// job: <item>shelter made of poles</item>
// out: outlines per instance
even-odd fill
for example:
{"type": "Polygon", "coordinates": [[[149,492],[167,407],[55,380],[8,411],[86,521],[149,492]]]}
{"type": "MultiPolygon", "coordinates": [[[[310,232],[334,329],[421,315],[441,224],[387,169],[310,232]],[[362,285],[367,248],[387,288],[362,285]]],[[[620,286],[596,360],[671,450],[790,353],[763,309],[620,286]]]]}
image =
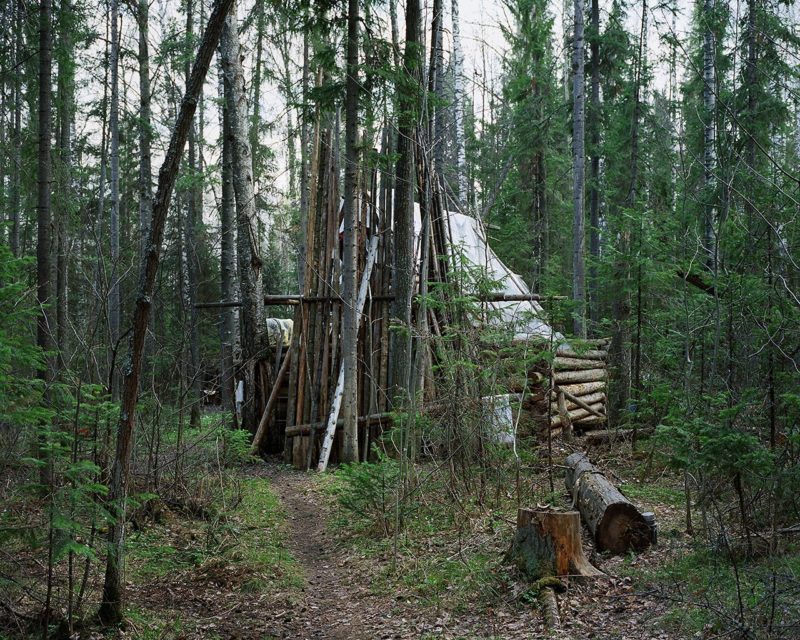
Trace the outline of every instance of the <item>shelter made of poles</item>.
{"type": "MultiPolygon", "coordinates": [[[[339,165],[330,132],[321,132],[313,164],[303,256],[302,293],[292,296],[267,296],[266,304],[293,305],[293,322],[282,325],[291,327],[291,340],[282,335],[275,360],[274,387],[257,430],[255,444],[260,453],[283,454],[286,462],[298,468],[316,467],[326,432],[334,432],[329,461],[339,461],[342,442],[337,394],[343,376],[341,356],[342,301],[342,207],[339,189],[339,165]]],[[[533,365],[523,384],[511,385],[501,403],[509,412],[512,405],[528,413],[541,428],[594,428],[606,422],[607,340],[577,345],[550,327],[537,295],[531,293],[524,281],[501,261],[488,244],[483,225],[478,219],[446,210],[435,195],[427,199],[429,211],[415,204],[415,264],[427,273],[427,278],[414,277],[416,294],[428,283],[446,283],[455,262],[476,267],[492,284],[492,293],[479,298],[488,322],[512,328],[514,340],[551,353],[533,365]]],[[[392,188],[377,172],[361,173],[358,194],[358,286],[360,315],[357,346],[357,400],[359,453],[366,460],[372,444],[392,422],[390,390],[390,353],[393,293],[392,188]]],[[[431,336],[441,335],[448,322],[446,310],[425,307],[426,327],[431,336]]],[[[424,397],[435,398],[435,378],[430,357],[421,359],[424,397]]],[[[420,305],[413,305],[413,316],[420,315],[420,305]]],[[[427,176],[418,176],[423,187],[427,176]]]]}

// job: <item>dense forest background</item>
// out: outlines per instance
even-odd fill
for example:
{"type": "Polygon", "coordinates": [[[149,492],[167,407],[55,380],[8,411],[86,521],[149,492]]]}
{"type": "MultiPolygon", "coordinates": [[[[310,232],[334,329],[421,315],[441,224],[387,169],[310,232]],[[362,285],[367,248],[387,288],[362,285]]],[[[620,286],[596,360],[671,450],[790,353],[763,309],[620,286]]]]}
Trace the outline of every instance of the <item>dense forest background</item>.
{"type": "MultiPolygon", "coordinates": [[[[190,509],[230,498],[231,484],[213,479],[246,461],[259,415],[234,410],[233,363],[256,354],[265,316],[292,317],[290,306],[264,308],[263,295],[297,294],[301,289],[317,135],[326,129],[343,170],[343,299],[356,301],[356,231],[351,219],[358,171],[390,175],[410,189],[404,208],[431,196],[415,179],[416,165],[430,167],[440,181],[445,208],[481,219],[496,253],[544,299],[549,323],[567,336],[610,339],[609,423],[652,436],[625,449],[647,472],[663,468],[678,489],[678,526],[710,548],[730,550],[723,564],[736,570],[740,545],[753,564],[753,602],[741,593],[705,609],[706,618],[747,637],[791,637],[794,622],[779,598],[798,594],[797,564],[787,570],[779,534],[797,532],[800,440],[800,18],[796,2],[775,0],[601,1],[498,0],[481,7],[459,0],[319,2],[118,0],[2,0],[0,23],[0,451],[3,505],[0,521],[0,608],[12,629],[72,629],[98,603],[105,623],[122,619],[125,518],[143,518],[156,496],[190,509]]],[[[479,452],[451,471],[452,503],[464,509],[462,495],[488,491],[471,474],[520,489],[520,468],[542,443],[533,439],[522,453],[479,452]]],[[[379,510],[383,533],[397,540],[401,509],[417,495],[414,445],[399,464],[382,458],[396,489],[379,510]]],[[[342,360],[355,363],[356,315],[344,314],[342,360]]],[[[353,494],[376,479],[348,467],[353,494]]],[[[344,390],[345,421],[355,418],[349,378],[344,390]]],[[[412,370],[412,357],[398,346],[394,359],[412,370]]],[[[395,410],[409,411],[399,392],[395,410]]]]}

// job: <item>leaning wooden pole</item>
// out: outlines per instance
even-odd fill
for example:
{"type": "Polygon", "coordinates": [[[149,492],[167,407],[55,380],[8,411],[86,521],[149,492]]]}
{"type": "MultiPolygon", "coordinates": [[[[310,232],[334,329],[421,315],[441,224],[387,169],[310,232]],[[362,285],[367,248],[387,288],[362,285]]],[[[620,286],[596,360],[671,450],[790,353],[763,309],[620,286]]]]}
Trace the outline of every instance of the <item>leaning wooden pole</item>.
{"type": "Polygon", "coordinates": [[[252,443],[250,453],[253,455],[258,455],[263,441],[266,435],[268,426],[276,405],[279,392],[292,358],[293,349],[290,345],[289,351],[284,355],[283,361],[275,379],[272,389],[252,443]]]}
{"type": "Polygon", "coordinates": [[[99,616],[103,624],[116,624],[122,619],[122,569],[125,517],[125,501],[135,415],[145,340],[162,245],[166,219],[173,190],[198,101],[211,60],[220,38],[224,22],[234,0],[216,0],[202,41],[194,63],[165,158],[160,170],[146,250],[140,269],[139,291],[135,306],[129,357],[124,365],[123,394],[117,432],[117,443],[108,502],[116,511],[116,516],[109,528],[108,538],[109,544],[104,585],[99,616]]]}
{"type": "MultiPolygon", "coordinates": [[[[331,451],[343,395],[345,374],[344,363],[341,364],[339,374],[326,429],[317,469],[321,472],[326,470],[331,451]]],[[[378,245],[378,237],[376,233],[371,240],[356,302],[357,318],[357,330],[360,325],[362,313],[366,300],[372,268],[374,264],[378,245]]],[[[313,441],[308,445],[313,448],[313,441]]]]}

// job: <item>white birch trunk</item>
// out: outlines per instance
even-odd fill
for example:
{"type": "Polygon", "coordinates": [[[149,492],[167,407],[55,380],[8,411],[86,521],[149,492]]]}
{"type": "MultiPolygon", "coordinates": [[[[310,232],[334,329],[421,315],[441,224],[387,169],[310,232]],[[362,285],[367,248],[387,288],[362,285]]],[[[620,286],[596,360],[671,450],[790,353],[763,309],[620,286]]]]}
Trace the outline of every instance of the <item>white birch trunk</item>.
{"type": "MultiPolygon", "coordinates": [[[[345,377],[345,365],[343,361],[340,368],[331,408],[318,464],[317,470],[321,472],[326,470],[332,447],[337,423],[344,393],[345,377]]],[[[360,327],[361,316],[368,292],[371,273],[377,253],[378,243],[378,236],[374,235],[371,240],[356,303],[357,316],[356,321],[356,330],[360,327]]]]}
{"type": "Polygon", "coordinates": [[[453,75],[454,97],[453,101],[455,120],[455,144],[457,171],[457,193],[459,204],[463,211],[467,211],[468,203],[468,179],[466,161],[465,140],[464,107],[465,85],[463,71],[464,64],[463,51],[461,45],[458,0],[452,0],[453,75]]]}

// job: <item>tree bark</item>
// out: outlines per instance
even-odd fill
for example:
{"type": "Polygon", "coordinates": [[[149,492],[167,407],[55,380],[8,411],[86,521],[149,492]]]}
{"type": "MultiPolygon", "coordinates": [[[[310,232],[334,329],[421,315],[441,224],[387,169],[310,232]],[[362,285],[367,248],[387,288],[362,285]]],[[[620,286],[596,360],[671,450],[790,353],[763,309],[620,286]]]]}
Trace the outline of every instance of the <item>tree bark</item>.
{"type": "Polygon", "coordinates": [[[457,175],[457,195],[460,209],[466,213],[468,207],[468,181],[465,144],[464,104],[465,99],[464,64],[463,51],[461,45],[459,11],[459,0],[452,0],[452,50],[453,84],[454,90],[453,99],[455,136],[456,169],[457,175]]]}
{"type": "Polygon", "coordinates": [[[584,255],[585,235],[584,204],[585,175],[584,130],[584,0],[574,0],[574,32],[572,73],[573,79],[573,121],[572,144],[573,197],[573,298],[575,305],[573,312],[573,332],[577,337],[586,338],[585,313],[585,274],[584,255]]]}
{"type": "Polygon", "coordinates": [[[421,61],[419,53],[420,8],[418,0],[406,0],[406,44],[404,54],[404,71],[398,89],[398,155],[394,201],[394,259],[393,288],[395,299],[392,308],[393,318],[397,325],[391,336],[392,372],[392,401],[402,403],[407,401],[409,392],[411,359],[411,304],[413,292],[414,258],[414,215],[416,132],[419,104],[421,61]]]}
{"type": "MultiPolygon", "coordinates": [[[[110,27],[111,38],[109,59],[111,90],[109,110],[110,158],[111,181],[110,186],[110,237],[112,269],[109,296],[109,335],[112,349],[116,349],[120,336],[121,299],[119,282],[122,274],[120,262],[119,213],[119,188],[120,183],[119,166],[119,60],[120,48],[118,24],[119,20],[119,0],[111,0],[110,27]]],[[[120,386],[119,377],[114,370],[108,372],[112,381],[111,389],[114,401],[120,401],[120,386]]]]}
{"type": "Polygon", "coordinates": [[[599,0],[591,0],[590,72],[591,76],[589,119],[590,141],[589,211],[590,227],[589,235],[590,239],[589,248],[590,257],[589,288],[590,294],[589,315],[594,327],[600,320],[598,264],[600,257],[600,223],[599,200],[600,160],[600,62],[599,51],[600,35],[599,0]]]}
{"type": "Polygon", "coordinates": [[[580,514],[576,511],[561,512],[536,510],[521,508],[518,511],[516,535],[512,544],[511,556],[524,574],[530,579],[537,580],[548,577],[577,577],[592,578],[606,575],[591,565],[585,556],[581,542],[581,529],[580,514]]]}
{"type": "Polygon", "coordinates": [[[241,413],[244,428],[255,430],[257,423],[256,365],[262,354],[261,331],[264,326],[264,310],[262,290],[262,262],[260,254],[257,230],[257,212],[255,200],[252,153],[249,136],[244,73],[242,68],[236,12],[232,10],[225,22],[221,43],[221,56],[225,77],[227,112],[230,121],[229,136],[232,153],[232,177],[236,206],[237,232],[237,255],[240,298],[242,305],[240,312],[240,334],[246,397],[241,413]]]}
{"type": "MultiPolygon", "coordinates": [[[[184,233],[186,260],[187,288],[187,313],[189,325],[189,365],[187,369],[187,390],[189,388],[190,426],[195,429],[200,428],[202,395],[198,316],[198,312],[196,306],[200,267],[197,252],[197,229],[202,220],[199,210],[200,201],[202,197],[202,189],[198,182],[201,178],[197,168],[196,137],[196,124],[194,121],[189,133],[187,161],[190,180],[186,195],[187,206],[184,233]]],[[[194,0],[188,0],[186,7],[186,48],[185,79],[188,86],[191,71],[189,57],[193,49],[194,11],[194,0]]]]}
{"type": "Polygon", "coordinates": [[[117,432],[117,444],[108,499],[117,516],[109,527],[109,543],[101,607],[99,613],[100,620],[106,624],[115,624],[121,621],[123,609],[122,561],[125,520],[125,504],[132,439],[145,339],[154,287],[160,259],[166,219],[173,189],[198,100],[211,59],[218,43],[224,22],[234,0],[217,0],[212,11],[206,31],[197,54],[186,93],[183,99],[165,158],[159,173],[158,185],[155,197],[145,260],[140,264],[139,287],[133,318],[130,353],[123,367],[124,375],[122,403],[117,432]]]}
{"type": "MultiPolygon", "coordinates": [[[[44,383],[44,403],[50,404],[50,386],[57,376],[57,361],[51,354],[55,346],[52,331],[55,326],[52,306],[51,270],[52,266],[51,253],[52,248],[51,221],[51,180],[52,174],[51,155],[52,99],[51,91],[52,71],[52,0],[41,0],[39,20],[39,70],[38,87],[39,93],[37,169],[37,301],[40,309],[37,318],[37,344],[44,355],[44,364],[37,374],[44,383]]],[[[50,461],[42,468],[41,483],[50,486],[50,461]]],[[[47,452],[41,452],[48,458],[47,452]]]]}
{"type": "Polygon", "coordinates": [[[342,412],[344,420],[342,459],[345,463],[359,461],[358,448],[358,419],[357,364],[358,347],[357,268],[358,227],[357,223],[358,201],[356,194],[359,167],[358,134],[359,89],[358,78],[358,0],[348,0],[347,64],[345,126],[346,163],[344,173],[344,200],[343,207],[344,221],[342,287],[343,300],[342,339],[342,364],[344,371],[344,383],[342,412]]]}
{"type": "MultiPolygon", "coordinates": [[[[220,221],[221,262],[220,266],[222,298],[226,301],[235,300],[238,296],[236,290],[236,222],[235,199],[233,184],[232,152],[230,126],[229,106],[225,98],[224,79],[223,72],[220,68],[219,89],[221,106],[222,158],[222,173],[220,221]]],[[[222,404],[230,413],[232,421],[235,425],[235,415],[233,355],[236,342],[236,312],[233,306],[222,308],[221,315],[221,400],[222,404]]]]}
{"type": "Polygon", "coordinates": [[[566,458],[566,487],[572,494],[573,500],[594,537],[599,550],[611,552],[615,554],[624,554],[629,550],[642,551],[650,545],[650,527],[637,508],[614,487],[598,468],[591,464],[584,453],[575,453],[566,458]]]}

